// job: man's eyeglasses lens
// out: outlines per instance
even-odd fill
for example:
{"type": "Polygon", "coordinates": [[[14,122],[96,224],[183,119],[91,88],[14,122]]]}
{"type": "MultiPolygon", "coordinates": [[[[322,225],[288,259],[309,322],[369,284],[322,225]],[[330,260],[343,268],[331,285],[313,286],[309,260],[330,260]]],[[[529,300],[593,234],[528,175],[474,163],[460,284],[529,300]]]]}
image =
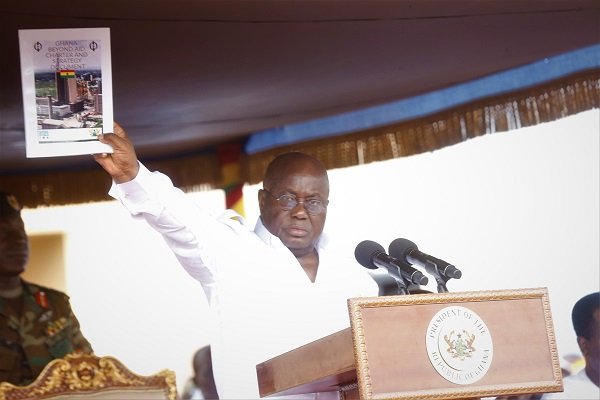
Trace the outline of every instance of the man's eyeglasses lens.
{"type": "Polygon", "coordinates": [[[296,207],[299,203],[303,204],[308,213],[313,214],[319,214],[325,211],[326,207],[321,200],[317,199],[311,199],[307,200],[299,201],[293,196],[285,194],[277,197],[267,190],[262,189],[274,198],[279,204],[282,209],[287,211],[292,209],[296,207]]]}

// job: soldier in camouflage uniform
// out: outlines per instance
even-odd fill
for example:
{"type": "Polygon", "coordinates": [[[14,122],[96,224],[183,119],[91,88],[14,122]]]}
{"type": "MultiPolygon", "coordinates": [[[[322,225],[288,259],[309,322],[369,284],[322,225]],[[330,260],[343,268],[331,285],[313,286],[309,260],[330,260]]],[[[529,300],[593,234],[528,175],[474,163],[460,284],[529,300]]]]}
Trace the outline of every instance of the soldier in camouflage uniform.
{"type": "Polygon", "coordinates": [[[18,385],[28,384],[37,377],[46,364],[56,358],[61,358],[70,352],[79,352],[92,353],[92,348],[80,331],[79,324],[71,309],[68,296],[61,292],[24,281],[20,276],[24,271],[28,260],[29,252],[28,239],[20,213],[20,207],[15,197],[0,190],[0,383],[5,381],[18,385]]]}

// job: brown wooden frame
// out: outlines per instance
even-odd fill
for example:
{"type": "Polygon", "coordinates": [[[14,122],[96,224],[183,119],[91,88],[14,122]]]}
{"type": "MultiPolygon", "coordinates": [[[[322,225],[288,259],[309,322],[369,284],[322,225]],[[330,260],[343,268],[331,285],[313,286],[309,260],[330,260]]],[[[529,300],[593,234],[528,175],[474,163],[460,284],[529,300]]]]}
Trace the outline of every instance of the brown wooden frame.
{"type": "Polygon", "coordinates": [[[340,392],[343,399],[429,400],[476,398],[562,391],[562,379],[547,288],[523,289],[358,298],[348,300],[351,327],[320,339],[258,364],[256,368],[261,397],[333,391],[340,392]],[[494,355],[489,370],[479,381],[463,385],[456,384],[442,378],[432,365],[426,350],[425,335],[431,317],[444,307],[458,305],[472,310],[485,321],[493,341],[494,355]]]}
{"type": "Polygon", "coordinates": [[[360,298],[349,300],[358,387],[361,399],[452,399],[562,391],[562,377],[556,345],[547,288],[506,290],[360,298]],[[455,384],[445,379],[433,368],[425,349],[425,337],[428,324],[437,311],[453,304],[471,309],[485,320],[494,342],[494,356],[489,371],[480,381],[464,385],[455,384]]]}

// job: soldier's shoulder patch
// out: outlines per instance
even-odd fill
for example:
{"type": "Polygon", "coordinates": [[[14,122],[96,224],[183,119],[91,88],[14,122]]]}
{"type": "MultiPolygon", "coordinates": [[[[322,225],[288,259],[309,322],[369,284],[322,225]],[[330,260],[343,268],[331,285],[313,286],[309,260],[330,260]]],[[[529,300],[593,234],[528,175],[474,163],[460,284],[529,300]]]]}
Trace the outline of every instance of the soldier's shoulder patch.
{"type": "Polygon", "coordinates": [[[56,289],[55,289],[40,285],[31,283],[25,283],[28,285],[30,293],[34,295],[38,293],[45,293],[45,295],[54,298],[63,298],[68,300],[69,296],[65,293],[56,289]]]}

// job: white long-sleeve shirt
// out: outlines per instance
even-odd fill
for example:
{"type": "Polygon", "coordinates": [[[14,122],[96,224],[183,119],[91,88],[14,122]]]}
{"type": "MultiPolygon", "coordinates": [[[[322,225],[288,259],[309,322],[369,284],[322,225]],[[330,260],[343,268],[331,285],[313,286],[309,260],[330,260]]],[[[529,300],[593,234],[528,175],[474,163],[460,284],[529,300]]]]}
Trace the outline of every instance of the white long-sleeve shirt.
{"type": "Polygon", "coordinates": [[[200,282],[208,299],[216,324],[215,336],[211,342],[214,375],[219,395],[221,399],[259,399],[256,364],[350,326],[346,299],[353,297],[377,295],[378,289],[375,282],[353,257],[353,247],[334,247],[326,236],[322,235],[318,242],[319,266],[315,282],[311,282],[295,257],[278,238],[269,233],[259,219],[252,230],[235,212],[229,211],[218,217],[211,216],[202,210],[181,191],[173,186],[168,177],[156,172],[152,173],[140,164],[140,170],[134,181],[112,186],[110,194],[122,202],[132,215],[144,218],[154,229],[161,233],[169,246],[187,272],[200,282]]]}
{"type": "Polygon", "coordinates": [[[593,383],[587,375],[584,368],[576,374],[567,376],[563,381],[563,392],[549,393],[542,395],[543,400],[557,399],[572,400],[596,400],[600,399],[600,388],[593,383]]]}

